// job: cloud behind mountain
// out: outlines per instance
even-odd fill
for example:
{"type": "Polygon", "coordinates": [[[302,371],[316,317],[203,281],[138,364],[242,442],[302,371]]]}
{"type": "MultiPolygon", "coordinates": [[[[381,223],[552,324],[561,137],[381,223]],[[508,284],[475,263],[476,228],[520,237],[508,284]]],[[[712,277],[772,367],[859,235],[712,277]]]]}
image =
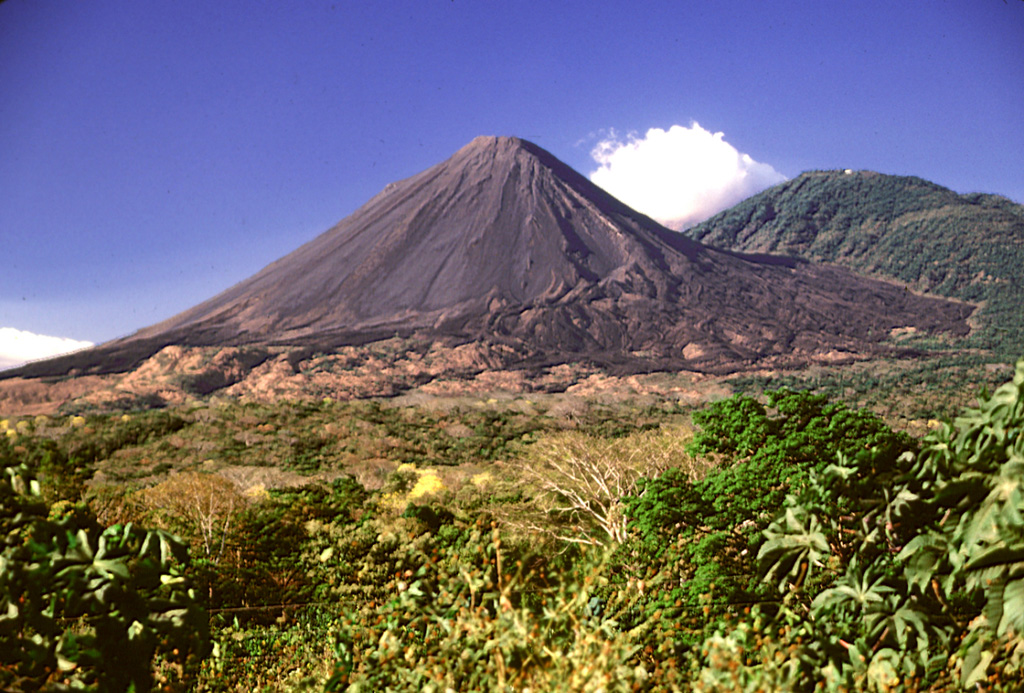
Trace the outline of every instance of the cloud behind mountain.
{"type": "Polygon", "coordinates": [[[623,140],[613,134],[593,148],[592,157],[600,166],[589,175],[590,180],[627,204],[675,230],[683,230],[698,223],[746,198],[787,179],[769,164],[758,162],[725,141],[723,132],[712,133],[694,122],[688,127],[674,125],[667,130],[652,127],[642,138],[632,134],[623,140]]]}
{"type": "Polygon", "coordinates": [[[66,338],[37,334],[8,327],[1,327],[0,332],[0,369],[11,368],[33,360],[43,359],[75,351],[93,346],[92,342],[82,341],[66,338]]]}

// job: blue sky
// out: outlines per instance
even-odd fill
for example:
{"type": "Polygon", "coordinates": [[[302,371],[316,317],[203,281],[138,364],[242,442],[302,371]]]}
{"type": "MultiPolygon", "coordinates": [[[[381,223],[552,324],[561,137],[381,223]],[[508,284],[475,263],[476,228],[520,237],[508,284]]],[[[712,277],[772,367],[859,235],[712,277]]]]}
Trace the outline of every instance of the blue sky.
{"type": "Polygon", "coordinates": [[[1024,2],[992,0],[627,2],[469,2],[465,0],[294,2],[164,0],[128,1],[8,0],[0,4],[0,322],[7,335],[42,335],[101,342],[162,320],[223,290],[330,227],[388,184],[437,163],[479,134],[512,134],[534,141],[588,176],[600,168],[593,152],[662,152],[650,169],[638,153],[630,178],[656,174],[673,148],[653,146],[657,132],[705,132],[768,173],[764,184],[811,169],[852,168],[921,176],[962,192],[994,192],[1024,202],[1024,2]]]}

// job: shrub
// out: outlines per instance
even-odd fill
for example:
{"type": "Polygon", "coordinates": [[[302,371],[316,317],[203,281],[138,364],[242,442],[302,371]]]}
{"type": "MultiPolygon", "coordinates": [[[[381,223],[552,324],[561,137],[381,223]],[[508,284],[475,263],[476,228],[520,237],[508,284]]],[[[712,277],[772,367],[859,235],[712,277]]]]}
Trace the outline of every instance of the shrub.
{"type": "Polygon", "coordinates": [[[183,472],[172,476],[165,481],[143,492],[143,496],[152,513],[167,527],[192,538],[195,547],[204,559],[217,563],[222,559],[233,524],[244,507],[246,501],[233,482],[219,475],[193,472],[183,472]]]}
{"type": "Polygon", "coordinates": [[[338,661],[327,691],[427,691],[468,690],[607,691],[678,690],[675,670],[660,672],[660,680],[639,661],[635,637],[620,628],[615,615],[637,595],[623,592],[613,602],[599,600],[593,590],[602,579],[600,559],[586,562],[579,579],[560,580],[549,588],[540,588],[522,560],[515,563],[507,573],[498,568],[502,543],[496,529],[489,541],[479,536],[475,547],[495,562],[452,569],[426,555],[420,567],[395,585],[397,593],[378,609],[351,612],[337,634],[338,661]]]}
{"type": "Polygon", "coordinates": [[[0,575],[0,687],[7,691],[65,690],[97,687],[101,690],[149,690],[153,682],[153,657],[160,657],[167,667],[164,674],[180,678],[195,668],[208,646],[207,623],[182,572],[188,558],[186,548],[167,533],[143,530],[131,525],[103,528],[81,507],[65,503],[49,507],[42,499],[39,484],[27,467],[6,467],[0,482],[0,532],[3,541],[0,575]]]}

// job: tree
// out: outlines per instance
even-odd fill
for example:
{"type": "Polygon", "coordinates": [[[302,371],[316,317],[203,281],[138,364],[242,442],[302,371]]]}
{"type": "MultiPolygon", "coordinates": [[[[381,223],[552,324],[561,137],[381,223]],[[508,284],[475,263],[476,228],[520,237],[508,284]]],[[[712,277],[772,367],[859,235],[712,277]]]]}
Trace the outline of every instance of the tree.
{"type": "Polygon", "coordinates": [[[626,540],[628,519],[625,510],[624,500],[637,493],[642,478],[656,475],[671,466],[684,464],[690,458],[683,449],[686,438],[653,430],[624,438],[604,439],[576,433],[569,433],[553,437],[537,444],[533,455],[521,465],[520,472],[540,490],[540,504],[556,522],[556,526],[542,522],[529,523],[531,528],[553,532],[559,541],[586,545],[619,544],[626,540]]]}
{"type": "Polygon", "coordinates": [[[221,560],[236,517],[244,506],[244,499],[233,482],[219,475],[190,472],[182,472],[145,491],[146,502],[161,518],[163,522],[184,534],[191,535],[203,558],[216,564],[221,560]]]}

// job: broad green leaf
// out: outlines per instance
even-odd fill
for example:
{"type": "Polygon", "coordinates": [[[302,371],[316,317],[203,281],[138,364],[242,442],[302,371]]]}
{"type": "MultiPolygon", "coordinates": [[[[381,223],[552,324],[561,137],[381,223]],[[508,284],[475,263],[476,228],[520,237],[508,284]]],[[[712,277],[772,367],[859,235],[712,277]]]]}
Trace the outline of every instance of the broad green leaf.
{"type": "Polygon", "coordinates": [[[961,673],[961,687],[964,689],[973,689],[980,686],[987,681],[987,677],[988,669],[994,657],[994,653],[989,650],[983,650],[980,645],[973,649],[971,658],[965,658],[962,672],[961,673]]]}
{"type": "Polygon", "coordinates": [[[1007,582],[1003,590],[1002,600],[1003,604],[1002,616],[996,629],[996,635],[1001,636],[1012,633],[1024,633],[1024,576],[1020,576],[1007,582]]]}
{"type": "Polygon", "coordinates": [[[900,682],[900,654],[890,648],[882,648],[871,656],[870,663],[867,668],[866,672],[870,690],[890,691],[900,682]]]}
{"type": "Polygon", "coordinates": [[[778,581],[779,591],[786,591],[790,578],[798,578],[804,564],[806,564],[808,572],[822,564],[822,558],[830,552],[828,541],[821,529],[817,517],[800,508],[789,507],[786,511],[781,524],[777,521],[771,524],[765,532],[767,539],[760,549],[757,557],[762,566],[768,566],[764,571],[764,580],[771,582],[778,581]]]}
{"type": "Polygon", "coordinates": [[[1024,563],[1024,546],[1008,546],[1001,544],[983,550],[973,555],[964,568],[968,571],[977,571],[995,567],[1000,568],[1009,568],[1019,566],[1024,563]]]}
{"type": "Polygon", "coordinates": [[[92,565],[103,574],[118,577],[125,580],[129,579],[129,573],[128,568],[124,561],[120,559],[114,559],[112,560],[95,560],[92,565]]]}
{"type": "Polygon", "coordinates": [[[924,592],[933,578],[942,568],[949,549],[948,543],[943,536],[930,534],[920,534],[910,541],[897,555],[897,559],[905,564],[904,570],[906,578],[911,585],[924,592]]]}
{"type": "Polygon", "coordinates": [[[989,581],[985,589],[986,601],[982,612],[989,624],[999,624],[1003,618],[1005,578],[997,577],[989,581]]]}
{"type": "Polygon", "coordinates": [[[78,529],[77,533],[73,534],[69,534],[69,544],[64,557],[70,560],[83,563],[91,563],[93,559],[94,555],[89,539],[88,535],[84,529],[78,529]]]}

